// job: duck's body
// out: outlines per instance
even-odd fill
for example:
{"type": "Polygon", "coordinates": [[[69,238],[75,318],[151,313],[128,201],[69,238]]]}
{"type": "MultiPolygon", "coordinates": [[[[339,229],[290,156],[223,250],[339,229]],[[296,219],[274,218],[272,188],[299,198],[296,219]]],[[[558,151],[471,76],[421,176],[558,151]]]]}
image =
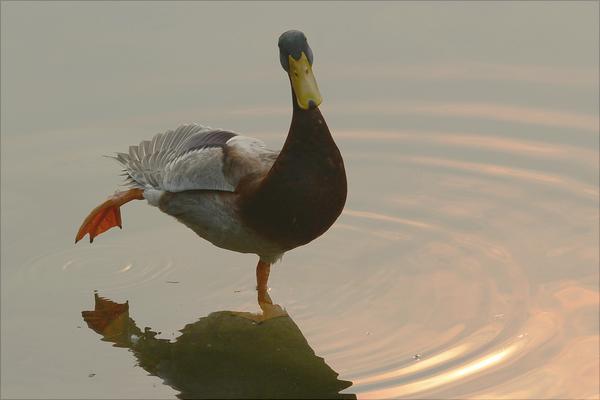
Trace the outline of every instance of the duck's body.
{"type": "Polygon", "coordinates": [[[241,203],[244,197],[238,189],[240,183],[252,177],[264,177],[270,170],[279,153],[267,149],[261,141],[229,132],[193,125],[186,125],[130,148],[129,154],[118,154],[116,158],[123,166],[132,187],[143,190],[143,196],[149,204],[176,218],[200,236],[219,247],[243,253],[257,253],[265,262],[274,262],[284,251],[278,245],[267,240],[242,222],[241,203]]]}
{"type": "Polygon", "coordinates": [[[312,55],[303,34],[291,30],[280,37],[280,51],[303,38],[306,48],[295,58],[292,51],[288,51],[289,64],[281,63],[289,73],[292,85],[293,115],[287,139],[280,153],[267,149],[263,142],[231,132],[187,124],[131,147],[128,154],[120,153],[115,157],[123,166],[132,189],[115,195],[93,211],[80,228],[76,241],[89,232],[90,240],[113,226],[121,226],[119,206],[133,199],[144,199],[164,212],[176,218],[202,237],[219,247],[243,253],[256,253],[260,258],[259,267],[267,268],[282,256],[284,252],[309,242],[324,233],[340,215],[346,200],[346,178],[342,157],[317,106],[321,99],[312,77],[317,95],[312,94],[311,82],[305,83],[297,72],[302,70],[309,79],[312,75],[306,54],[312,55]]]}

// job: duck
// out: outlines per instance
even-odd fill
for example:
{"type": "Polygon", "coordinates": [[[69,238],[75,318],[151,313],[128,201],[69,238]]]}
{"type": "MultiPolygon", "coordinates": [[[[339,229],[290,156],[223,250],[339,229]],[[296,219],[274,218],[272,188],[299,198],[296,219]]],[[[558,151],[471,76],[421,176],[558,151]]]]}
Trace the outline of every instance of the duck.
{"type": "Polygon", "coordinates": [[[129,147],[128,153],[117,153],[112,157],[120,163],[126,180],[126,190],[116,192],[89,213],[76,233],[75,244],[88,234],[91,244],[95,237],[114,227],[122,228],[120,207],[133,200],[146,200],[148,204],[171,216],[217,247],[237,252],[257,254],[256,277],[258,290],[267,288],[271,266],[282,258],[283,254],[318,238],[332,226],[343,210],[347,195],[347,180],[343,159],[320,109],[322,98],[312,69],[314,56],[305,34],[297,29],[282,33],[278,41],[280,63],[288,78],[291,90],[292,116],[287,137],[280,151],[271,150],[260,140],[230,131],[194,124],[186,124],[129,147]]]}

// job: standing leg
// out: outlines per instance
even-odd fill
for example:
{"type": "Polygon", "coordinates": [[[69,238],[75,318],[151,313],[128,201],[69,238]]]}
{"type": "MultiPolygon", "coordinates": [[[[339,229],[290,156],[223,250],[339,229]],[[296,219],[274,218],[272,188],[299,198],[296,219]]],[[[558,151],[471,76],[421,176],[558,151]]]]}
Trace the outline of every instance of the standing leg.
{"type": "Polygon", "coordinates": [[[258,292],[259,304],[261,299],[266,299],[270,296],[266,293],[268,288],[267,283],[269,279],[269,273],[271,270],[271,264],[262,260],[259,260],[256,266],[256,289],[258,292]]]}
{"type": "Polygon", "coordinates": [[[270,263],[265,262],[260,259],[256,268],[257,290],[262,291],[266,291],[268,287],[267,285],[270,271],[270,263]]]}

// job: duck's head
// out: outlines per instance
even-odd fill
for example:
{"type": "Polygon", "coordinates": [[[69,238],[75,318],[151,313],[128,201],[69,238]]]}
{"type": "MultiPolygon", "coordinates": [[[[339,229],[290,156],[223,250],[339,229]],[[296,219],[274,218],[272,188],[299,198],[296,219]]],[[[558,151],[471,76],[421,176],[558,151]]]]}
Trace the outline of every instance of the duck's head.
{"type": "Polygon", "coordinates": [[[297,104],[300,108],[306,110],[318,107],[322,103],[322,98],[312,71],[313,55],[312,51],[303,32],[295,30],[289,30],[281,35],[278,43],[280,54],[280,61],[284,70],[288,73],[297,104]]]}

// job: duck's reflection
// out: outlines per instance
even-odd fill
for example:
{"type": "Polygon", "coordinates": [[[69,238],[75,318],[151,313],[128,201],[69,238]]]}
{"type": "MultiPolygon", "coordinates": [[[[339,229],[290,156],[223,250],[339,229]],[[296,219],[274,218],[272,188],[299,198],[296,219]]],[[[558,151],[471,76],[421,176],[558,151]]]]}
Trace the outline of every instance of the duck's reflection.
{"type": "Polygon", "coordinates": [[[337,380],[338,375],[311,348],[298,327],[281,306],[272,303],[267,292],[260,292],[258,298],[262,313],[222,311],[215,312],[183,328],[179,337],[174,341],[156,338],[157,334],[148,328],[140,329],[129,315],[129,302],[120,304],[95,294],[95,307],[93,311],[83,311],[82,315],[90,328],[102,335],[102,340],[112,342],[116,346],[130,349],[138,360],[139,365],[151,374],[162,378],[164,382],[179,392],[178,398],[355,398],[354,395],[338,393],[349,386],[352,382],[337,380]]]}

